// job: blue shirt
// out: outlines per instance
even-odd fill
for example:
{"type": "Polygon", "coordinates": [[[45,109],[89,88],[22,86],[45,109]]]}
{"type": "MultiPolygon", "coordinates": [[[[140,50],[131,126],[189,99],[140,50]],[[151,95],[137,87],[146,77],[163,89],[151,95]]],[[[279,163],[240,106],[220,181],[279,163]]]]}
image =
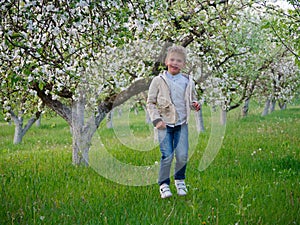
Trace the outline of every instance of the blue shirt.
{"type": "Polygon", "coordinates": [[[180,73],[176,75],[172,75],[167,72],[166,74],[167,78],[167,81],[170,89],[172,102],[175,106],[178,116],[178,120],[175,125],[179,125],[185,123],[186,121],[187,115],[186,108],[185,93],[189,80],[181,74],[180,73]]]}

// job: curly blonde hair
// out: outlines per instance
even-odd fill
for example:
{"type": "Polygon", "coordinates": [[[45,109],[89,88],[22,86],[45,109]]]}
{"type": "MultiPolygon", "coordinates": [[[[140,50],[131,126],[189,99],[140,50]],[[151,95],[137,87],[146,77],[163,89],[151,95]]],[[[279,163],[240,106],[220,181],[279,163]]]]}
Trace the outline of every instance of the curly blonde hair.
{"type": "Polygon", "coordinates": [[[173,46],[172,46],[167,49],[167,52],[166,59],[170,54],[175,53],[182,55],[182,56],[184,60],[185,63],[187,58],[187,53],[185,48],[183,46],[175,45],[173,46]]]}

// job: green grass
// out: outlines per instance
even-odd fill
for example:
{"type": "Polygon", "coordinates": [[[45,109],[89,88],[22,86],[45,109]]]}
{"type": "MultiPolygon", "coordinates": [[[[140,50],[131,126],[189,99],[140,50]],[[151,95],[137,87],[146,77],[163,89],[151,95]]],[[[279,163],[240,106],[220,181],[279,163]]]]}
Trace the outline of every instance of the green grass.
{"type": "MultiPolygon", "coordinates": [[[[260,224],[300,224],[300,115],[300,108],[295,106],[284,111],[276,111],[265,117],[260,116],[260,110],[255,111],[246,118],[238,118],[238,111],[229,112],[225,134],[221,149],[212,164],[201,173],[198,168],[201,157],[209,138],[209,110],[204,110],[206,132],[200,134],[197,149],[189,161],[187,173],[188,195],[182,198],[175,195],[175,188],[171,186],[174,196],[164,200],[160,199],[157,184],[146,186],[128,186],[115,183],[99,175],[93,168],[81,166],[77,167],[72,165],[72,142],[68,126],[61,118],[43,119],[41,127],[32,127],[25,136],[21,145],[12,145],[14,127],[1,122],[0,149],[0,224],[159,224],[260,224]]],[[[98,133],[111,155],[121,161],[135,165],[146,165],[160,160],[159,148],[147,152],[133,151],[119,143],[114,132],[103,125],[98,133]]],[[[133,118],[130,127],[135,135],[146,136],[149,129],[144,125],[142,115],[133,118]]]]}

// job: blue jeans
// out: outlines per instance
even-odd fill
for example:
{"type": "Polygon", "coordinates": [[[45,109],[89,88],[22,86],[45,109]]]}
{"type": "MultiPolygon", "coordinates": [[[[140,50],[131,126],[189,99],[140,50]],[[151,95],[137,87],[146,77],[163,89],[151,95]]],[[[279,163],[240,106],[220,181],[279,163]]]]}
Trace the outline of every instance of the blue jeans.
{"type": "Polygon", "coordinates": [[[158,138],[160,145],[160,149],[162,157],[161,156],[160,167],[158,182],[159,185],[165,183],[169,185],[170,183],[170,172],[171,166],[174,156],[174,151],[176,159],[175,167],[175,171],[174,176],[175,180],[185,179],[186,166],[188,158],[188,146],[189,148],[188,139],[188,128],[187,124],[182,124],[184,125],[180,125],[173,127],[168,127],[168,125],[166,129],[158,129],[158,138]]]}

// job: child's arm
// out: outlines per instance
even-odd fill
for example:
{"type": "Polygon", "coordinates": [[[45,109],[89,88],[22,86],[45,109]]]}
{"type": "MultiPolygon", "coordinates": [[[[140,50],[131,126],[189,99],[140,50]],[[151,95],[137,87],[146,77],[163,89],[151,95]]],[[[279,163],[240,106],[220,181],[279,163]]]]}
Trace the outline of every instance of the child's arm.
{"type": "Polygon", "coordinates": [[[157,107],[157,99],[159,83],[160,80],[155,77],[152,81],[150,85],[148,94],[147,103],[147,109],[152,122],[154,126],[159,126],[160,122],[163,122],[161,116],[157,107]]]}

